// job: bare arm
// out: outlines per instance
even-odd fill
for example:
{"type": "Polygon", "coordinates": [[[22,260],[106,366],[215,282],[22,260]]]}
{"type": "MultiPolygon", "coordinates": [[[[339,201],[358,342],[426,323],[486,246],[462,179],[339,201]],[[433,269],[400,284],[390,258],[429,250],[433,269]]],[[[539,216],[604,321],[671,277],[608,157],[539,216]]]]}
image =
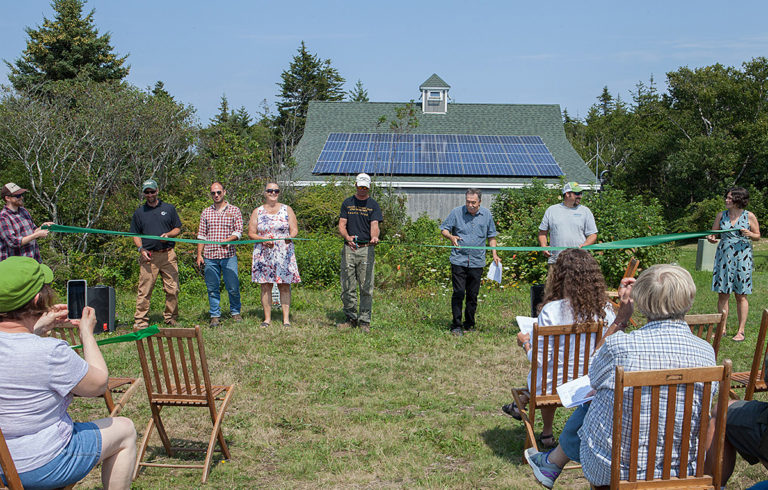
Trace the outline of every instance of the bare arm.
{"type": "MultiPolygon", "coordinates": [[[[720,230],[720,223],[722,215],[722,212],[718,212],[711,230],[720,230]]],[[[706,237],[709,242],[712,243],[716,243],[718,240],[716,235],[715,234],[711,234],[706,237]]]]}
{"type": "Polygon", "coordinates": [[[443,229],[442,231],[441,229],[441,234],[446,238],[450,240],[453,246],[459,246],[458,242],[462,239],[456,235],[452,235],[448,229],[443,229]]]}
{"type": "Polygon", "coordinates": [[[756,217],[752,212],[748,212],[749,230],[742,229],[742,234],[748,237],[754,241],[760,240],[761,236],[760,231],[759,224],[756,217]]]}
{"type": "Polygon", "coordinates": [[[582,247],[591,245],[595,243],[597,239],[597,232],[586,237],[586,240],[580,245],[580,249],[582,247]]]}
{"type": "Polygon", "coordinates": [[[631,298],[631,291],[637,279],[633,278],[623,278],[618,290],[620,305],[614,321],[605,334],[595,346],[595,351],[603,345],[605,338],[619,331],[623,332],[626,328],[634,310],[633,301],[631,298]]]}
{"type": "MultiPolygon", "coordinates": [[[[540,246],[543,247],[547,247],[547,239],[548,231],[544,230],[539,230],[538,235],[538,241],[540,246]]],[[[547,250],[543,250],[542,252],[544,256],[549,257],[551,256],[551,252],[547,250]]]]}
{"type": "Polygon", "coordinates": [[[289,236],[294,239],[298,234],[298,229],[297,220],[294,212],[290,206],[287,206],[288,215],[289,221],[289,236]]]}
{"type": "Polygon", "coordinates": [[[371,238],[370,243],[376,245],[379,241],[380,230],[379,225],[379,221],[371,221],[371,238]]]}
{"type": "Polygon", "coordinates": [[[82,380],[78,383],[72,391],[75,394],[81,396],[99,396],[105,393],[108,386],[108,369],[94,337],[93,331],[96,321],[94,308],[86,307],[83,311],[82,317],[79,322],[80,337],[83,345],[83,357],[89,366],[86,374],[82,380]]]}
{"type": "Polygon", "coordinates": [[[176,227],[171,230],[167,232],[160,235],[162,237],[172,238],[176,237],[181,233],[181,229],[178,227],[176,227]]]}

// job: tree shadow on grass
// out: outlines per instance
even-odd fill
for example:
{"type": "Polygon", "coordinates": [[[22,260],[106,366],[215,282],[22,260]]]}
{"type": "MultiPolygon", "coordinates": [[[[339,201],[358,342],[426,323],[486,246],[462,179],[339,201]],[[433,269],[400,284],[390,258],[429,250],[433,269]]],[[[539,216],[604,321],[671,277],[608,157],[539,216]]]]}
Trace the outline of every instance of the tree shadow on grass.
{"type": "Polygon", "coordinates": [[[526,435],[522,425],[516,425],[511,427],[502,427],[498,426],[484,431],[480,434],[488,447],[493,451],[495,455],[517,465],[523,464],[523,447],[526,435]]]}

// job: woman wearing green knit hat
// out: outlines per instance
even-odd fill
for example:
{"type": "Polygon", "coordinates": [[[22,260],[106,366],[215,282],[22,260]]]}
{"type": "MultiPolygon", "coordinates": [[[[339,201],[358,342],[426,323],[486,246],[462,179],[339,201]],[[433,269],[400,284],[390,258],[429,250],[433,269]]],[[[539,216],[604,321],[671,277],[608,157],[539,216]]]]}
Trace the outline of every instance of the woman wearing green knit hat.
{"type": "Polygon", "coordinates": [[[124,417],[106,418],[84,423],[73,423],[66,410],[74,394],[81,396],[100,396],[107,390],[108,370],[94,338],[95,312],[89,307],[84,308],[81,321],[71,320],[79,328],[83,349],[83,359],[65,342],[45,335],[56,323],[66,321],[67,305],[55,304],[56,296],[50,284],[54,280],[51,269],[31,258],[14,256],[0,262],[0,360],[0,425],[24,488],[59,488],[75,483],[85,477],[97,463],[102,462],[102,482],[105,488],[129,488],[136,455],[135,445],[136,433],[132,421],[124,417]]]}

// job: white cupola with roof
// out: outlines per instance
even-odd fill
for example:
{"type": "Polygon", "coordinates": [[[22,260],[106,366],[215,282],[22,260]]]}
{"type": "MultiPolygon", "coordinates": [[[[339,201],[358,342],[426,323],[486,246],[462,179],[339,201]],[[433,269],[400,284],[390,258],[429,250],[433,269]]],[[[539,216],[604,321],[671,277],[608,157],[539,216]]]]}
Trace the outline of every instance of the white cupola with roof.
{"type": "Polygon", "coordinates": [[[449,85],[435,73],[419,86],[422,93],[422,111],[426,114],[445,114],[447,111],[448,95],[449,85]]]}

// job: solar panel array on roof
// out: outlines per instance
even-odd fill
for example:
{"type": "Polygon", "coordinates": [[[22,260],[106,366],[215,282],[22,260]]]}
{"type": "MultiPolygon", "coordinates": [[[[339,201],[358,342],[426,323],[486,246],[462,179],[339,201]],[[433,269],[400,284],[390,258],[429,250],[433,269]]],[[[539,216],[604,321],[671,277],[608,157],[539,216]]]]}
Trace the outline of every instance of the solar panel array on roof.
{"type": "Polygon", "coordinates": [[[364,133],[330,133],[312,172],[316,174],[353,174],[364,172],[371,174],[448,176],[539,177],[560,177],[563,172],[542,140],[539,136],[507,136],[485,135],[364,133]]]}

